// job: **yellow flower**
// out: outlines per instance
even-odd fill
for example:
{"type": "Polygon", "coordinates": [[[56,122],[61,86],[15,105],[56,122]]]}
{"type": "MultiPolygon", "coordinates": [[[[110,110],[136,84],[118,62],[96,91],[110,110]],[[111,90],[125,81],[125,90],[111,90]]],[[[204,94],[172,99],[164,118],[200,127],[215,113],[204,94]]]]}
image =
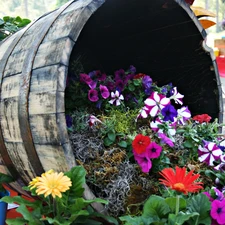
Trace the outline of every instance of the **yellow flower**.
{"type": "Polygon", "coordinates": [[[40,177],[38,181],[35,185],[37,188],[36,193],[39,195],[44,194],[45,197],[49,196],[47,195],[52,195],[53,199],[54,198],[57,196],[61,198],[62,196],[62,194],[60,193],[67,191],[72,184],[72,183],[69,177],[65,176],[64,175],[62,172],[58,173],[56,172],[52,172],[54,173],[45,173],[40,177]]]}
{"type": "Polygon", "coordinates": [[[31,182],[29,182],[29,186],[28,186],[30,189],[31,190],[36,187],[36,183],[38,182],[40,177],[35,177],[37,178],[33,178],[31,182]]]}
{"type": "MultiPolygon", "coordinates": [[[[37,182],[38,182],[40,177],[39,176],[35,178],[34,177],[30,183],[29,181],[29,186],[28,186],[31,190],[36,187],[37,182]]],[[[46,174],[50,174],[54,172],[54,170],[52,169],[48,171],[44,173],[43,172],[41,176],[45,175],[46,174]]]]}

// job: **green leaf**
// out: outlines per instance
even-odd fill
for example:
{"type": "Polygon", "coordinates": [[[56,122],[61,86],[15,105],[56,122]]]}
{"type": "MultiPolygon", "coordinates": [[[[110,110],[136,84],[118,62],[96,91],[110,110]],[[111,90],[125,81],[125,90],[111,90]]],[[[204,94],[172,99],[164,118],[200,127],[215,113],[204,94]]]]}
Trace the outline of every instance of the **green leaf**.
{"type": "Polygon", "coordinates": [[[133,83],[135,86],[139,86],[141,83],[141,79],[135,79],[134,78],[133,83]]]}
{"type": "Polygon", "coordinates": [[[104,145],[107,147],[113,144],[113,141],[112,141],[108,138],[106,138],[108,137],[104,138],[103,142],[104,140],[104,145]]]}
{"type": "Polygon", "coordinates": [[[110,141],[111,140],[113,143],[115,141],[116,137],[116,135],[114,131],[110,131],[107,135],[110,141]]]}
{"type": "Polygon", "coordinates": [[[192,148],[193,147],[193,143],[189,140],[186,140],[183,144],[184,147],[188,148],[192,148]]]}
{"type": "Polygon", "coordinates": [[[19,217],[11,219],[6,219],[6,224],[11,225],[22,225],[27,224],[27,222],[24,218],[20,218],[19,217]]]}
{"type": "MultiPolygon", "coordinates": [[[[172,213],[175,213],[176,209],[176,197],[169,197],[171,198],[166,198],[165,201],[169,206],[172,213]]],[[[180,197],[179,200],[179,211],[186,209],[186,200],[180,197]]]]}
{"type": "Polygon", "coordinates": [[[188,207],[189,212],[192,213],[196,212],[200,215],[190,219],[191,220],[187,222],[191,225],[194,224],[201,224],[210,225],[211,223],[211,218],[209,212],[211,208],[211,204],[208,198],[205,194],[201,193],[197,195],[192,197],[193,198],[189,199],[187,209],[188,207]]]}
{"type": "Polygon", "coordinates": [[[123,216],[118,218],[122,221],[127,223],[124,224],[127,225],[147,225],[151,224],[154,220],[151,218],[146,218],[141,216],[139,217],[132,217],[129,215],[127,216],[123,216]]]}
{"type": "Polygon", "coordinates": [[[5,23],[4,20],[3,21],[0,17],[0,25],[3,25],[5,23]]]}
{"type": "Polygon", "coordinates": [[[169,206],[165,201],[165,199],[159,196],[153,195],[146,201],[145,205],[144,203],[143,216],[146,217],[151,218],[155,217],[162,218],[166,216],[170,211],[170,207],[169,206]]]}
{"type": "Polygon", "coordinates": [[[107,222],[111,224],[118,225],[118,221],[113,217],[109,216],[96,212],[95,212],[90,215],[93,217],[102,218],[107,221],[107,222]]]}
{"type": "Polygon", "coordinates": [[[128,88],[130,92],[131,90],[131,92],[135,91],[135,86],[133,84],[129,84],[128,88]]]}
{"type": "Polygon", "coordinates": [[[168,225],[180,225],[185,224],[183,223],[187,221],[191,218],[199,214],[197,213],[193,213],[185,214],[181,212],[177,215],[173,214],[169,214],[168,221],[168,225]]]}
{"type": "Polygon", "coordinates": [[[121,147],[126,148],[127,146],[127,142],[125,141],[122,141],[118,142],[118,145],[121,147]]]}
{"type": "Polygon", "coordinates": [[[70,225],[71,223],[71,222],[62,218],[61,218],[60,222],[58,219],[49,217],[45,217],[47,218],[43,219],[44,221],[48,221],[49,224],[60,225],[70,225]]]}
{"type": "Polygon", "coordinates": [[[76,197],[77,198],[82,197],[84,190],[83,186],[85,183],[85,177],[86,173],[85,169],[81,166],[75,166],[69,171],[64,174],[66,175],[70,178],[72,182],[72,186],[71,186],[69,191],[70,195],[74,198],[76,197]]]}

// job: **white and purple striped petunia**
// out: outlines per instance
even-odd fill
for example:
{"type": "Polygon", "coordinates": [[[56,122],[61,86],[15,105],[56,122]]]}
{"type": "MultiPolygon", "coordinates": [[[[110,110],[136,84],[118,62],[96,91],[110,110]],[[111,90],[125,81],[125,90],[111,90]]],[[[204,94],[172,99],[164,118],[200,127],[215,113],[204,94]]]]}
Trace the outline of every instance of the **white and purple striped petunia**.
{"type": "Polygon", "coordinates": [[[189,119],[191,118],[191,113],[189,109],[187,108],[189,107],[185,107],[185,106],[177,110],[178,115],[177,118],[177,122],[182,125],[185,125],[185,122],[189,119]]]}
{"type": "Polygon", "coordinates": [[[144,101],[145,105],[149,110],[149,114],[153,117],[157,115],[160,110],[170,103],[170,99],[165,96],[161,94],[158,94],[158,92],[153,92],[150,97],[149,97],[144,101]]]}
{"type": "Polygon", "coordinates": [[[204,162],[210,166],[211,166],[215,165],[212,163],[216,160],[218,160],[223,153],[221,150],[215,143],[211,142],[204,141],[204,146],[203,148],[200,144],[198,147],[199,160],[200,162],[204,162]]]}

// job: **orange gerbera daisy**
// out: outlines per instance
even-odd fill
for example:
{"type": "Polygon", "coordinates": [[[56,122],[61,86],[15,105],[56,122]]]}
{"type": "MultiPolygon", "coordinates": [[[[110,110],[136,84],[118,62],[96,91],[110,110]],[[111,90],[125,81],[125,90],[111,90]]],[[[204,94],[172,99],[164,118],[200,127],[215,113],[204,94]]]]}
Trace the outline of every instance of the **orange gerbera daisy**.
{"type": "Polygon", "coordinates": [[[204,184],[201,182],[193,182],[198,179],[200,175],[199,174],[193,175],[194,170],[192,170],[188,173],[186,173],[186,168],[180,168],[176,166],[175,172],[172,168],[166,168],[159,172],[164,178],[165,179],[159,179],[161,184],[163,184],[168,187],[179,192],[186,194],[189,192],[193,192],[191,193],[197,192],[201,189],[203,189],[204,188],[200,185],[204,184]]]}

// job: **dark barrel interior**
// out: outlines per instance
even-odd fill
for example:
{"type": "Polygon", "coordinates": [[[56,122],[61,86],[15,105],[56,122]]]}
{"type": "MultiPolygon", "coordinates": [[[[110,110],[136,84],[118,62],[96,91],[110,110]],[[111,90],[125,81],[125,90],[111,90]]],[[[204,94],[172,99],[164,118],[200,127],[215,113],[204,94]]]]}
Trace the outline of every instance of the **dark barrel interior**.
{"type": "Polygon", "coordinates": [[[107,0],[94,14],[88,21],[81,33],[71,55],[71,62],[79,56],[86,73],[99,68],[109,74],[113,74],[114,71],[121,68],[127,69],[130,65],[134,65],[138,71],[150,75],[159,85],[163,85],[172,82],[173,85],[178,87],[178,91],[184,95],[184,105],[188,106],[193,115],[207,113],[214,118],[219,118],[222,122],[222,107],[221,86],[215,61],[207,51],[202,46],[203,42],[206,37],[206,32],[200,25],[198,20],[188,6],[184,1],[162,0],[152,1],[146,0],[142,0],[140,5],[140,0],[107,0]]]}

